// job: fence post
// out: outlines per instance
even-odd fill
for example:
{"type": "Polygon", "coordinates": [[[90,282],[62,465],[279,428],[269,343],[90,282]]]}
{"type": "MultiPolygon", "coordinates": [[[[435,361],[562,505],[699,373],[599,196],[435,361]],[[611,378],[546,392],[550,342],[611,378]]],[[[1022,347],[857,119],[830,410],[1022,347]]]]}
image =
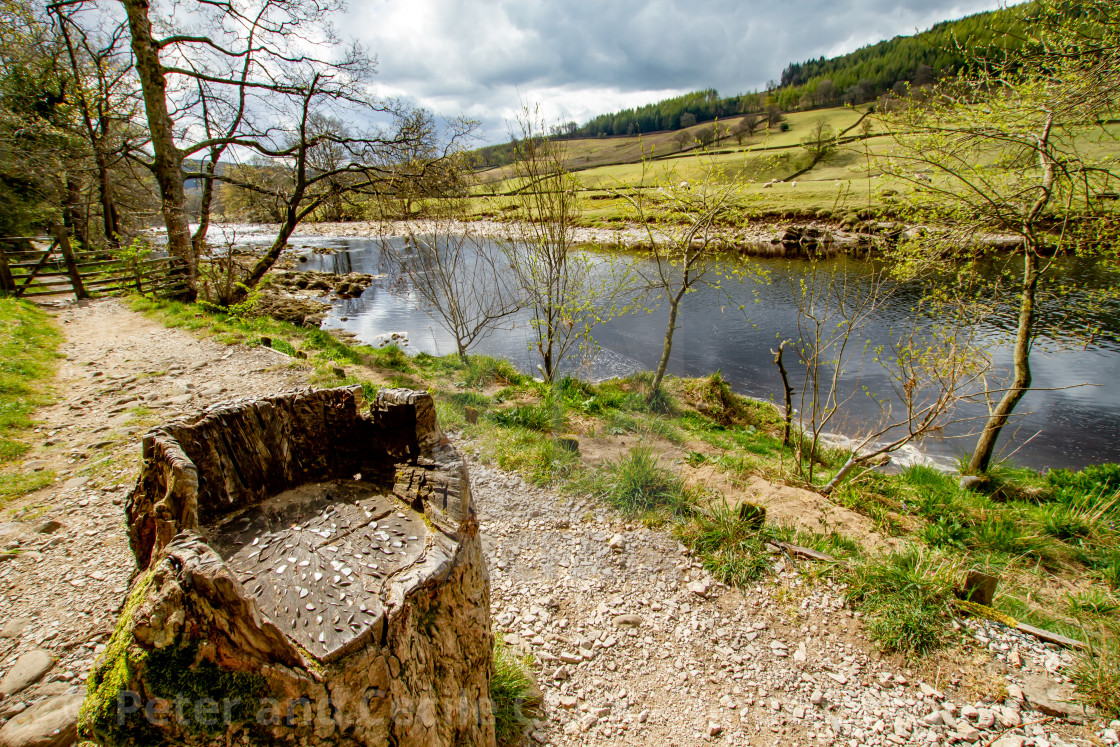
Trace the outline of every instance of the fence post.
{"type": "Polygon", "coordinates": [[[5,294],[14,293],[15,289],[15,284],[8,263],[4,248],[5,242],[0,241],[0,293],[5,294]]]}
{"type": "Polygon", "coordinates": [[[55,237],[63,253],[76,298],[80,300],[88,298],[88,294],[85,289],[82,280],[71,246],[68,235],[62,225],[56,224],[54,228],[55,237]]]}

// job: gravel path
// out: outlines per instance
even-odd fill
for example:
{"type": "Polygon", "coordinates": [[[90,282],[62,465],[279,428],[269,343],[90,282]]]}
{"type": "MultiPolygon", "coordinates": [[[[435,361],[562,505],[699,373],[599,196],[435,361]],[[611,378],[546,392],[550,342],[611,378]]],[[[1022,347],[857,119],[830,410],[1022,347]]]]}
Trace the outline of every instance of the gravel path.
{"type": "Polygon", "coordinates": [[[1052,676],[1069,655],[995,625],[977,625],[982,637],[949,660],[940,680],[925,681],[904,662],[883,659],[866,641],[858,615],[844,609],[840,590],[827,583],[809,583],[784,558],[774,557],[776,575],[741,593],[715,583],[668,533],[625,522],[615,512],[596,503],[566,498],[474,461],[471,465],[472,483],[490,565],[494,624],[510,643],[534,655],[550,718],[531,735],[542,744],[687,745],[715,742],[738,745],[856,745],[994,743],[1002,747],[1060,747],[1072,733],[1025,706],[1015,684],[1033,676],[1052,676]],[[1009,695],[1002,702],[962,700],[965,690],[986,684],[998,694],[1006,684],[1009,695]],[[1021,668],[1010,669],[1003,661],[1013,653],[1021,668]]]}
{"type": "MultiPolygon", "coordinates": [[[[1058,747],[1091,731],[1059,724],[1025,706],[1015,685],[1036,676],[1059,681],[1066,654],[995,626],[981,626],[981,639],[953,655],[940,673],[882,657],[866,642],[858,616],[844,609],[840,590],[825,582],[810,582],[779,555],[774,558],[775,575],[743,593],[716,584],[667,532],[625,522],[603,505],[557,494],[478,462],[470,442],[458,443],[467,456],[492,580],[493,623],[511,645],[534,655],[547,712],[530,737],[540,744],[685,745],[948,744],[956,742],[1026,747],[1058,747]],[[994,681],[1000,702],[962,699],[994,681]]],[[[0,718],[9,718],[43,697],[78,691],[111,633],[134,566],[124,533],[122,503],[139,468],[139,438],[149,425],[228,398],[269,395],[306,384],[310,371],[267,349],[228,346],[179,329],[167,329],[111,300],[64,307],[57,315],[66,336],[58,382],[62,401],[40,413],[42,443],[29,454],[25,467],[56,470],[58,484],[6,506],[0,527],[0,547],[20,551],[0,564],[0,678],[43,651],[56,661],[37,682],[0,700],[0,718]]]]}

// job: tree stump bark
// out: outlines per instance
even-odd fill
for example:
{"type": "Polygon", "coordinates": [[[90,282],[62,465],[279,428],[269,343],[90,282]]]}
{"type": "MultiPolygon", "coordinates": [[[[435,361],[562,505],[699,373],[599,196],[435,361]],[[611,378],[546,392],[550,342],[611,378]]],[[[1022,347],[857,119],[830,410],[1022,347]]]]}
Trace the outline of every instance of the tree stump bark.
{"type": "Polygon", "coordinates": [[[81,725],[84,734],[104,744],[493,745],[494,728],[489,696],[492,651],[488,580],[465,465],[439,429],[431,396],[406,390],[383,390],[367,414],[359,411],[360,387],[290,394],[214,407],[193,420],[161,426],[144,437],[144,468],[127,505],[130,542],[140,568],[114,637],[91,677],[81,725]]]}

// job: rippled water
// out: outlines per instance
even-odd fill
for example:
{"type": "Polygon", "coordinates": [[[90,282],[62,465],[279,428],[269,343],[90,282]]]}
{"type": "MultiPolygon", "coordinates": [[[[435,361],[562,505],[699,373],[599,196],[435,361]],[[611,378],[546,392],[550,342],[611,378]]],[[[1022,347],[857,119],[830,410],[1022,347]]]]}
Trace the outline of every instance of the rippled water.
{"type": "MultiPolygon", "coordinates": [[[[1013,425],[1006,429],[1000,444],[1001,455],[1029,467],[1077,467],[1104,461],[1120,461],[1120,309],[1115,303],[1088,311],[1085,299],[1069,298],[1068,305],[1083,312],[1052,321],[1053,335],[1039,338],[1031,358],[1036,388],[1023,399],[1013,425]],[[1087,343],[1086,324],[1101,329],[1087,343]]],[[[766,279],[724,285],[733,298],[703,287],[685,298],[668,372],[686,376],[702,376],[719,369],[737,392],[765,399],[781,398],[781,384],[770,353],[778,340],[797,336],[797,311],[791,286],[805,270],[805,264],[783,260],[751,260],[769,272],[766,279]],[[736,309],[739,303],[746,305],[747,319],[736,309]]],[[[422,300],[403,280],[384,276],[358,298],[336,302],[324,326],[346,328],[364,341],[375,344],[387,333],[405,333],[409,352],[454,353],[454,341],[425,312],[422,300]]],[[[602,348],[589,373],[597,379],[655,368],[660,356],[667,315],[665,308],[620,317],[597,329],[594,337],[602,348]]],[[[304,268],[336,272],[384,273],[379,241],[367,239],[302,239],[304,244],[337,249],[334,254],[310,254],[304,268]]],[[[533,370],[537,362],[530,350],[529,315],[525,312],[513,318],[511,325],[481,342],[474,350],[508,358],[524,370],[533,370]]],[[[902,288],[865,329],[871,347],[887,342],[893,329],[910,323],[920,288],[902,288]]],[[[1010,365],[1009,335],[1014,321],[1006,316],[993,318],[984,329],[997,371],[1010,365]]],[[[959,425],[943,438],[925,440],[920,448],[930,455],[948,458],[967,453],[973,444],[972,438],[958,437],[968,428],[959,425]]],[[[853,436],[877,413],[869,399],[857,396],[834,424],[834,430],[853,436]]],[[[1073,263],[1062,269],[1069,278],[1104,286],[1116,283],[1116,276],[1090,265],[1073,263]]],[[[857,383],[850,373],[844,380],[849,391],[858,384],[878,393],[887,390],[890,381],[873,365],[867,365],[857,383]]],[[[870,271],[866,262],[837,258],[836,269],[859,281],[870,271]]],[[[958,416],[983,417],[983,407],[977,404],[959,411],[958,416]]],[[[795,382],[802,372],[791,354],[786,361],[795,382]]],[[[922,326],[936,324],[935,320],[921,319],[922,326]]]]}

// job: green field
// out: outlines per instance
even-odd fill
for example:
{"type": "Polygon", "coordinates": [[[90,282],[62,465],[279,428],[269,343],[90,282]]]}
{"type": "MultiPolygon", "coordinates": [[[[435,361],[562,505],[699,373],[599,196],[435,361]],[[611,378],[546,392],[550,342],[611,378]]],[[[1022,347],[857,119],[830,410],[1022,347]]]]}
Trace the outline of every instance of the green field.
{"type": "MultiPolygon", "coordinates": [[[[790,113],[783,119],[789,130],[764,126],[740,146],[730,134],[740,117],[716,123],[724,137],[703,150],[695,145],[680,153],[675,132],[660,132],[645,136],[580,139],[564,142],[566,162],[581,186],[581,225],[594,226],[628,220],[627,203],[616,194],[645,182],[695,179],[715,165],[722,171],[722,179],[743,179],[751,214],[761,217],[792,218],[833,218],[864,210],[885,215],[891,212],[884,198],[908,188],[906,182],[882,176],[876,167],[876,157],[890,156],[896,140],[869,116],[870,130],[865,134],[858,124],[867,106],[790,113]],[[773,180],[783,180],[801,170],[809,159],[801,143],[823,118],[835,133],[847,131],[836,149],[808,172],[791,181],[764,186],[773,180]]],[[[511,196],[519,186],[510,166],[480,173],[471,208],[477,217],[516,218],[515,199],[511,196]]],[[[1085,136],[1079,148],[1090,157],[1105,155],[1120,157],[1120,124],[1110,124],[1102,130],[1085,136]]],[[[688,129],[695,135],[711,122],[688,129]]]]}

